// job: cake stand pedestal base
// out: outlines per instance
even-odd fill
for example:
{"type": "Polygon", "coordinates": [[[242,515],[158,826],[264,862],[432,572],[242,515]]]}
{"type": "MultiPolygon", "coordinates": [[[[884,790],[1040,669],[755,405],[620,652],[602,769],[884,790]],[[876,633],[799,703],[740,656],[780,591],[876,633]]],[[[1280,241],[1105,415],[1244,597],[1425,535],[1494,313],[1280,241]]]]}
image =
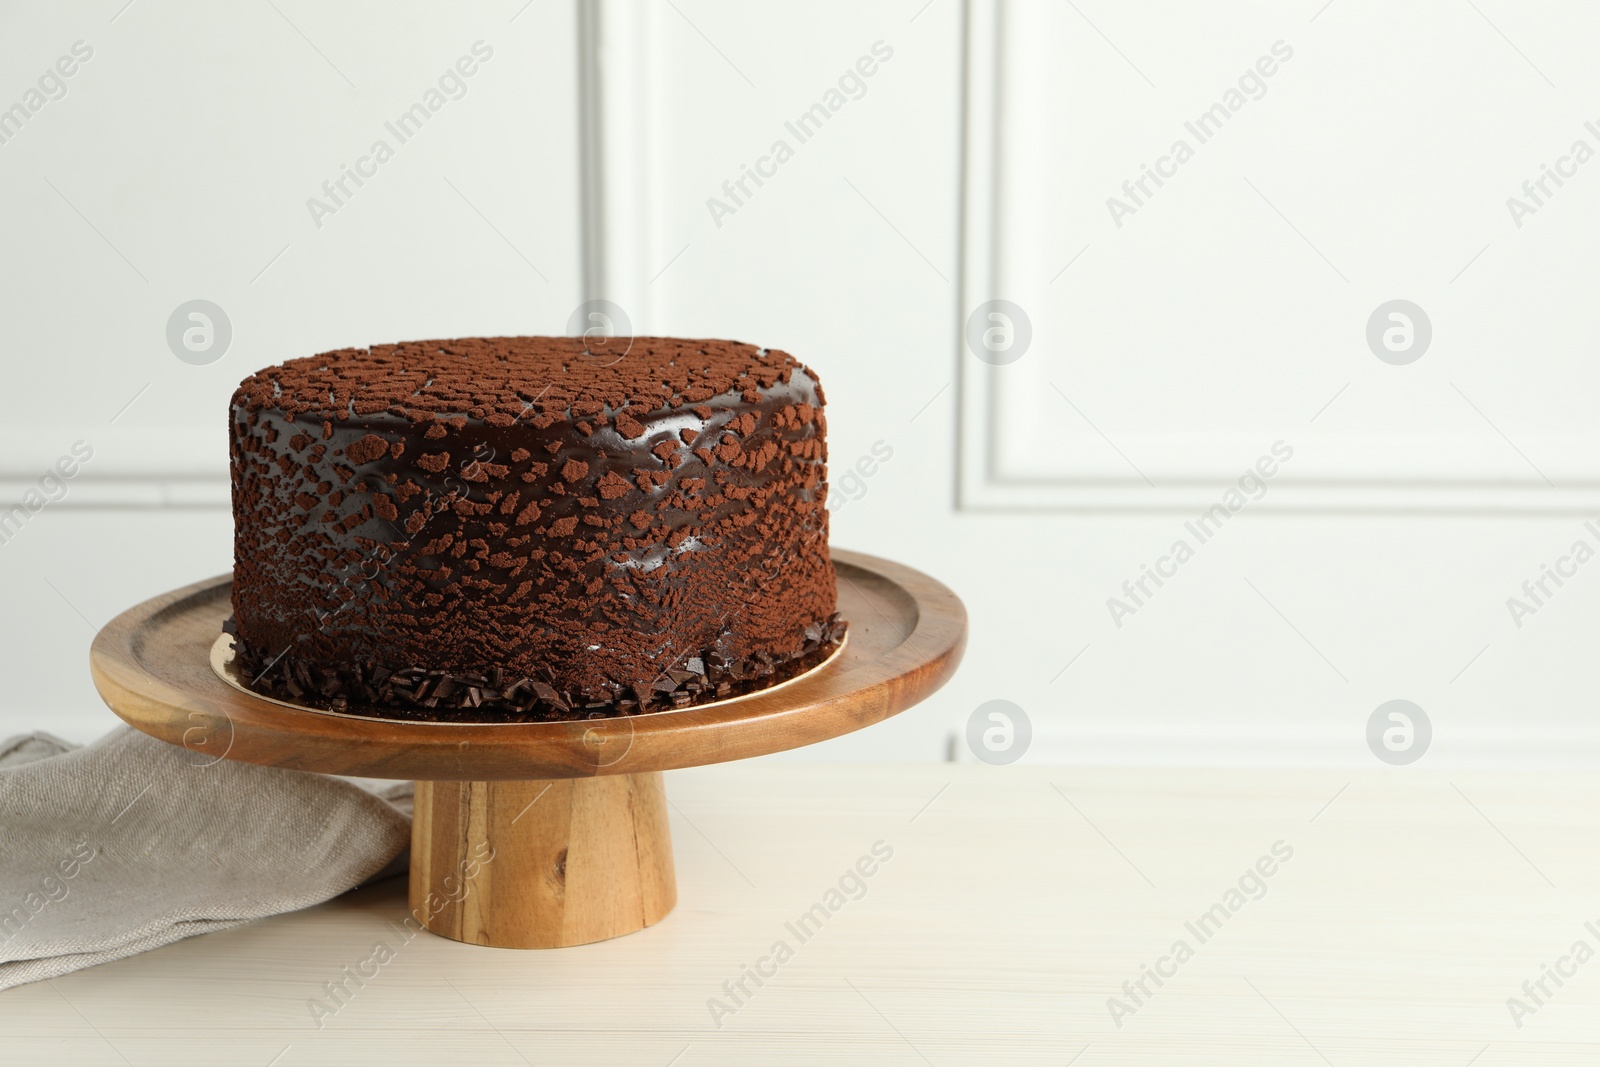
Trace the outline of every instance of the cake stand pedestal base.
{"type": "Polygon", "coordinates": [[[552,948],[573,946],[626,935],[658,922],[675,906],[677,894],[666,802],[660,771],[538,781],[417,781],[409,892],[413,917],[433,933],[462,942],[504,948],[552,948]]]}
{"type": "Polygon", "coordinates": [[[108,706],[132,726],[211,762],[224,759],[316,773],[417,781],[409,898],[414,922],[439,935],[469,944],[515,948],[551,948],[586,944],[637,931],[664,919],[677,900],[662,771],[715,764],[798,748],[859,730],[914,706],[945,683],[959,664],[966,638],[966,614],[955,593],[923,573],[885,559],[835,550],[839,612],[849,625],[849,641],[832,659],[793,680],[729,700],[656,713],[585,720],[513,723],[437,722],[386,718],[378,708],[355,715],[284,705],[236,687],[212,668],[211,653],[232,609],[231,577],[214,578],[146,601],[117,617],[97,635],[89,657],[95,684],[108,706]]]}

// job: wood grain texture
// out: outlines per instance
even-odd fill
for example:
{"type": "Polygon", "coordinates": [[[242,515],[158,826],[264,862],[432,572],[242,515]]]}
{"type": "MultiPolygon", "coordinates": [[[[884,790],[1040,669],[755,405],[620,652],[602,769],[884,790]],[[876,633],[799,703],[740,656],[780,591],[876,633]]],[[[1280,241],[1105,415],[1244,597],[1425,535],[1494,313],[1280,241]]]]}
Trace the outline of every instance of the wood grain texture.
{"type": "Polygon", "coordinates": [[[943,685],[955,671],[966,645],[965,608],[948,588],[923,573],[884,559],[836,550],[840,610],[851,626],[849,646],[823,669],[778,690],[712,706],[613,719],[558,723],[476,724],[400,722],[291,709],[240,692],[221,681],[209,667],[209,650],[230,610],[230,578],[216,578],[152,599],[117,617],[98,634],[91,649],[91,668],[97,689],[110,708],[131,725],[158,738],[216,756],[272,766],[357,776],[443,781],[544,780],[630,774],[728,761],[800,747],[857,730],[912,707],[943,685]]]}
{"type": "Polygon", "coordinates": [[[665,797],[659,771],[638,774],[523,782],[418,782],[416,796],[409,895],[412,917],[432,932],[464,943],[507,948],[556,948],[590,943],[631,933],[660,921],[676,903],[676,886],[665,797]]]}
{"type": "Polygon", "coordinates": [[[435,1067],[440,1064],[725,1067],[883,1064],[916,1067],[1591,1067],[1600,1061],[1600,958],[1585,964],[1519,1030],[1505,1004],[1600,919],[1600,780],[1588,774],[1436,773],[1414,767],[1363,772],[1072,768],[1031,765],[842,765],[757,761],[675,771],[668,776],[682,904],[662,923],[633,935],[555,952],[494,952],[403,929],[407,887],[398,878],[300,912],[181,942],[131,959],[0,994],[1,1062],[79,1067],[241,1067],[339,1065],[435,1067]],[[1204,946],[1186,930],[1281,838],[1295,853],[1204,946]],[[787,929],[881,839],[895,852],[804,944],[787,929]],[[1197,954],[1118,1027],[1106,1003],[1184,937],[1197,954]],[[707,1005],[782,939],[796,952],[717,1025],[707,1005]],[[395,951],[319,1028],[307,1004],[371,956],[378,941],[395,951]]]}

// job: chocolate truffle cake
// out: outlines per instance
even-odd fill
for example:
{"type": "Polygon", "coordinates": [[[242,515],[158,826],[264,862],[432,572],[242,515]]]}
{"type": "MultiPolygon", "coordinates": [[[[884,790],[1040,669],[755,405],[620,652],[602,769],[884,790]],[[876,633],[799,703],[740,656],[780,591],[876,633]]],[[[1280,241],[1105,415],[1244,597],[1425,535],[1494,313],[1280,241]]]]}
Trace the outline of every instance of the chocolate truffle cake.
{"type": "Polygon", "coordinates": [[[233,398],[230,421],[236,561],[233,589],[235,662],[247,686],[271,696],[321,707],[420,719],[524,721],[659,711],[714,700],[774,684],[826,658],[843,636],[828,545],[824,398],[815,374],[785,353],[727,341],[636,338],[624,359],[591,356],[580,338],[521,337],[419,342],[335,351],[269,368],[245,380],[233,398]]]}

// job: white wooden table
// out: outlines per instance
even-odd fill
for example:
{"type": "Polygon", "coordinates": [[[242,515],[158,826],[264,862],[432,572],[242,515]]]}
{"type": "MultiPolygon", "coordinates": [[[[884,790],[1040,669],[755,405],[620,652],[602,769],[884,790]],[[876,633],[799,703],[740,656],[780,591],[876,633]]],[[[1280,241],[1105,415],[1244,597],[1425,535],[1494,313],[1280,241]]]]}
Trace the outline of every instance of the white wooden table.
{"type": "Polygon", "coordinates": [[[1523,989],[1583,941],[1600,952],[1600,783],[1576,777],[1391,772],[1125,771],[969,766],[828,766],[766,763],[729,765],[668,774],[682,901],[661,925],[612,942],[547,952],[478,949],[424,934],[403,942],[404,882],[398,879],[304,912],[180,943],[134,959],[0,994],[0,1062],[85,1065],[530,1064],[942,1064],[1305,1064],[1467,1067],[1600,1062],[1600,959],[1559,964],[1573,973],[1537,1005],[1523,989]],[[875,845],[894,854],[844,886],[860,899],[826,897],[875,845]],[[790,926],[817,904],[840,904],[802,938],[790,926]],[[1508,997],[1536,1009],[1513,1022],[1508,997]],[[1181,963],[1170,953],[1180,940],[1193,950],[1181,963]],[[1110,997],[1133,1009],[1113,1020],[1110,997]],[[758,987],[744,969],[768,971],[758,987]],[[1159,987],[1143,967],[1167,972],[1159,987]]]}

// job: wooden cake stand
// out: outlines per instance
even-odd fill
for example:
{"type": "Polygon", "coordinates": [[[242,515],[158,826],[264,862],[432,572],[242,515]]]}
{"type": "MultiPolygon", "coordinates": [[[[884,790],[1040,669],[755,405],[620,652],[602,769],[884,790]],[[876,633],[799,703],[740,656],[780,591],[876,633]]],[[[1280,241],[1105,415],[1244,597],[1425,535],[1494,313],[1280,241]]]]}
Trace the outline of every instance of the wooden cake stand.
{"type": "Polygon", "coordinates": [[[298,708],[249,694],[225,682],[211,667],[210,653],[231,610],[231,577],[214,578],[152,599],[118,616],[97,635],[90,663],[96,687],[111,710],[137,729],[214,761],[225,759],[326,774],[416,780],[410,880],[411,915],[423,928],[458,941],[499,947],[544,948],[578,945],[627,934],[660,921],[677,901],[662,771],[786,751],[861,729],[916,705],[943,685],[956,670],[966,642],[966,610],[949,588],[912,568],[858,553],[835,551],[840,612],[850,625],[846,646],[827,663],[779,687],[711,705],[625,717],[548,723],[473,724],[402,721],[298,708]]]}

